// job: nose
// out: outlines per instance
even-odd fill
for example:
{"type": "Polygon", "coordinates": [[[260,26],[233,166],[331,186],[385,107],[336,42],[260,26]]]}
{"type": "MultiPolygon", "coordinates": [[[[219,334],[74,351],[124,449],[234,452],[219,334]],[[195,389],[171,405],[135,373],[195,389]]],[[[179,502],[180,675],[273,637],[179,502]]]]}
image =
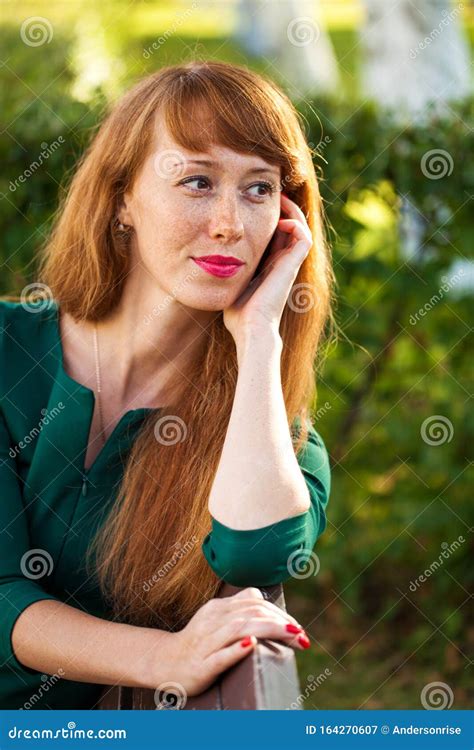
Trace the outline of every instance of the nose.
{"type": "Polygon", "coordinates": [[[240,214],[238,203],[238,197],[233,193],[227,192],[217,198],[212,204],[209,233],[212,238],[220,241],[226,243],[234,242],[242,238],[244,231],[244,226],[240,214]]]}

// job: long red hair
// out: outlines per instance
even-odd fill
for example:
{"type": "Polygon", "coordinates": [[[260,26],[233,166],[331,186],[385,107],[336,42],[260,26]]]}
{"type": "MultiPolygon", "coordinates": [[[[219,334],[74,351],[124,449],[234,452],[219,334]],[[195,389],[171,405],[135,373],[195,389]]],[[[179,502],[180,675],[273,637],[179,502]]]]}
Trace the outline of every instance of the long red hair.
{"type": "MultiPolygon", "coordinates": [[[[306,142],[300,117],[286,95],[271,81],[243,67],[212,61],[169,66],[143,79],[121,98],[99,127],[82,157],[60,206],[50,238],[43,249],[38,280],[48,286],[61,309],[77,319],[100,321],[118,304],[129,268],[129,237],[117,231],[116,218],[121,195],[131,186],[152,144],[157,113],[162,116],[175,141],[188,150],[205,151],[212,142],[242,152],[256,154],[281,168],[283,190],[303,209],[313,236],[313,245],[296,278],[292,303],[285,306],[280,328],[283,344],[281,363],[282,384],[289,428],[299,416],[301,426],[293,443],[297,452],[307,438],[307,420],[316,404],[316,381],[323,341],[331,339],[336,325],[331,307],[334,279],[329,248],[325,238],[323,212],[311,151],[306,142]]],[[[235,345],[219,313],[209,328],[206,343],[176,395],[159,416],[186,428],[186,440],[157,441],[155,437],[156,415],[148,414],[129,454],[113,511],[107,516],[89,550],[88,561],[116,618],[135,624],[180,629],[203,603],[215,595],[220,583],[203,556],[200,543],[211,528],[208,500],[230,418],[238,372],[235,345]]]]}

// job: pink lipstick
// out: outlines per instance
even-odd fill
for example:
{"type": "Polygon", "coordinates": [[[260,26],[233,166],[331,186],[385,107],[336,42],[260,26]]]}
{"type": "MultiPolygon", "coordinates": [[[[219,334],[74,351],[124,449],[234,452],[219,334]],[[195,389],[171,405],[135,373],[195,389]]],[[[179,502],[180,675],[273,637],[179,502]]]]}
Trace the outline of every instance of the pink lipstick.
{"type": "Polygon", "coordinates": [[[232,256],[212,255],[198,257],[196,258],[192,258],[196,264],[212,275],[223,278],[233,276],[244,263],[240,260],[232,256]]]}

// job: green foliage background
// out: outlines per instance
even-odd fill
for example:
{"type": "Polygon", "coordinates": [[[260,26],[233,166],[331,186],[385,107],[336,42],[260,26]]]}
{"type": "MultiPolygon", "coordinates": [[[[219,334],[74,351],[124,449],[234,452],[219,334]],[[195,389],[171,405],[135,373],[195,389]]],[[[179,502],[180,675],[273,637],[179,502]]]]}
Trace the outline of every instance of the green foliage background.
{"type": "MultiPolygon", "coordinates": [[[[453,104],[449,118],[434,115],[424,126],[394,124],[357,93],[357,57],[353,27],[329,29],[338,57],[343,62],[343,90],[340,95],[296,103],[303,116],[321,181],[338,284],[337,318],[343,334],[329,352],[319,383],[316,422],[331,455],[333,485],[327,529],[315,547],[322,566],[317,575],[285,583],[288,607],[308,629],[314,648],[297,656],[306,708],[421,708],[420,692],[428,682],[443,681],[454,690],[454,709],[472,705],[469,653],[474,639],[474,627],[468,616],[472,577],[472,466],[469,462],[474,423],[469,412],[469,388],[472,372],[472,341],[469,337],[472,293],[439,294],[453,261],[472,257],[474,230],[469,218],[473,188],[472,100],[453,104]],[[403,253],[400,229],[404,198],[413,205],[422,225],[421,253],[410,261],[403,253]],[[453,172],[440,180],[428,179],[419,167],[424,153],[440,148],[452,156],[453,172]],[[451,439],[432,446],[420,436],[424,420],[439,414],[453,425],[451,439]],[[459,535],[466,541],[414,592],[409,587],[459,535]]],[[[130,19],[119,1],[111,9],[105,4],[97,26],[92,15],[88,26],[76,5],[68,5],[70,17],[55,25],[53,40],[45,47],[24,46],[18,33],[22,18],[33,14],[32,8],[3,25],[2,118],[7,127],[0,140],[1,248],[0,293],[18,292],[34,279],[38,250],[47,235],[60,193],[107,105],[138,78],[166,64],[201,56],[246,63],[243,53],[218,27],[195,30],[197,40],[177,33],[147,59],[143,53],[160,34],[149,32],[137,13],[130,19]],[[12,190],[12,184],[38,156],[41,148],[62,136],[64,144],[29,178],[12,190]],[[109,72],[96,84],[85,75],[88,65],[96,72],[105,61],[109,72]]],[[[254,59],[248,64],[278,79],[278,73],[267,60],[254,59]]],[[[472,40],[471,18],[465,18],[472,40]]]]}

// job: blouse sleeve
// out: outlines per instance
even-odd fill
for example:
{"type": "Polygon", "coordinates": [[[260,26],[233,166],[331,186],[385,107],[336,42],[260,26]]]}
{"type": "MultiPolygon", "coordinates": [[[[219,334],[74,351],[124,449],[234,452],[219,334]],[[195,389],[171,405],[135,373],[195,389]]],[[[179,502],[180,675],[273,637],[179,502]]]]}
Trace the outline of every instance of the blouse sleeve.
{"type": "Polygon", "coordinates": [[[11,636],[14,625],[18,617],[30,604],[43,599],[58,599],[44,590],[33,578],[28,577],[28,560],[27,555],[31,550],[27,523],[20,484],[16,470],[15,459],[11,455],[11,439],[4,417],[0,410],[0,484],[2,497],[0,507],[0,664],[7,663],[14,670],[25,670],[30,674],[36,672],[21,664],[15,657],[12,645],[11,636]]]}
{"type": "Polygon", "coordinates": [[[308,429],[308,439],[297,459],[309,490],[311,502],[310,508],[303,513],[260,528],[248,530],[236,530],[221,523],[212,516],[212,527],[202,543],[202,549],[207,562],[219,578],[237,587],[256,586],[268,586],[283,582],[291,577],[305,577],[303,571],[315,564],[313,549],[317,540],[326,528],[327,521],[326,512],[331,486],[331,477],[328,453],[321,437],[311,425],[308,429]]]}

